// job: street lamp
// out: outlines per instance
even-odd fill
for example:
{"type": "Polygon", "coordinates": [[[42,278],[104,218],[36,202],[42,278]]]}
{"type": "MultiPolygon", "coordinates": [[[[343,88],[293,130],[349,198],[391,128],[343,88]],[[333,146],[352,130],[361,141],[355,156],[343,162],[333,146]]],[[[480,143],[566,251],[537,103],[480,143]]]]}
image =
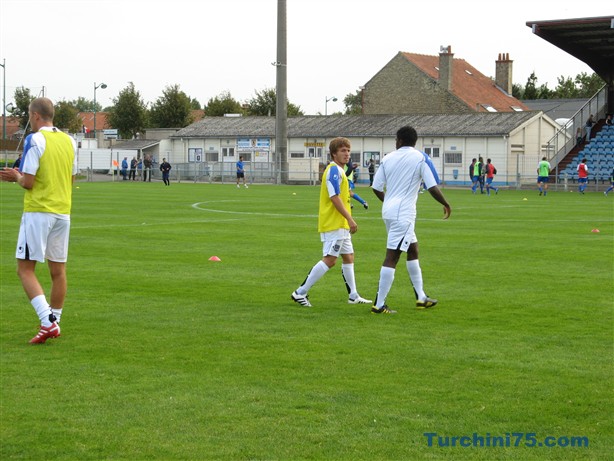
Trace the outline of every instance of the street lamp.
{"type": "Polygon", "coordinates": [[[327,115],[327,105],[329,101],[331,101],[335,102],[339,100],[337,98],[333,96],[334,97],[327,98],[329,97],[325,97],[325,115],[327,115]]]}
{"type": "Polygon", "coordinates": [[[6,68],[5,59],[3,59],[3,63],[1,65],[3,69],[3,97],[2,101],[3,113],[3,132],[2,139],[5,140],[6,138],[6,75],[5,77],[6,73],[5,74],[6,68]]]}
{"type": "Polygon", "coordinates": [[[97,109],[96,100],[96,91],[98,88],[105,89],[107,88],[107,86],[104,82],[98,85],[94,82],[94,139],[97,139],[96,134],[96,113],[97,109]]]}

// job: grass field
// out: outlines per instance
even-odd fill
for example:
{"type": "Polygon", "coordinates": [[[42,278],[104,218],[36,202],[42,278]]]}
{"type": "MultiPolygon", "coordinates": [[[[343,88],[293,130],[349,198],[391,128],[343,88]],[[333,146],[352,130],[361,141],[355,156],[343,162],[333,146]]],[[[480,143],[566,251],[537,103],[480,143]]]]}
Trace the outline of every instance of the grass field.
{"type": "MultiPolygon", "coordinates": [[[[450,221],[441,220],[441,207],[426,194],[420,196],[417,230],[426,291],[441,302],[433,310],[417,311],[404,263],[399,266],[387,304],[400,312],[395,316],[372,316],[368,306],[349,306],[339,264],[310,291],[311,309],[300,308],[289,297],[322,254],[316,227],[318,187],[262,186],[238,189],[232,185],[137,183],[78,183],[74,191],[68,295],[62,320],[62,336],[41,346],[28,345],[39,323],[15,274],[14,249],[22,206],[22,191],[14,184],[1,183],[1,281],[0,294],[1,436],[0,459],[123,460],[279,460],[574,459],[613,460],[614,440],[613,422],[614,198],[595,193],[553,193],[540,198],[535,191],[503,191],[496,196],[473,195],[466,190],[445,190],[453,210],[450,221]],[[508,437],[510,446],[480,447],[440,446],[473,434],[486,440],[508,437]],[[549,436],[570,446],[539,447],[549,436]],[[425,433],[437,433],[431,445],[425,433]]],[[[372,206],[353,210],[360,229],[354,237],[358,289],[364,297],[374,298],[386,244],[380,205],[367,187],[358,189],[372,206]]],[[[47,266],[40,266],[39,276],[48,288],[47,266]]]]}

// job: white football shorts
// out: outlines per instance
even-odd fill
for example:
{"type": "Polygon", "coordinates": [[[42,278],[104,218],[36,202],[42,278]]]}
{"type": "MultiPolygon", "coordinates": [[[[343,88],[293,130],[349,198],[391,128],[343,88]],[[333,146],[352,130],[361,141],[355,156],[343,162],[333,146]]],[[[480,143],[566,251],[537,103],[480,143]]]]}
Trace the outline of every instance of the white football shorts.
{"type": "Polygon", "coordinates": [[[17,244],[16,255],[16,259],[29,260],[34,260],[43,263],[45,262],[45,258],[54,262],[66,262],[67,260],[70,225],[70,217],[67,215],[62,215],[50,213],[32,212],[23,212],[17,244]]]}
{"type": "Polygon", "coordinates": [[[321,233],[321,240],[323,243],[323,248],[322,252],[324,257],[328,255],[338,257],[342,254],[353,254],[354,252],[350,233],[348,229],[338,229],[338,230],[329,232],[321,233]]]}
{"type": "Polygon", "coordinates": [[[411,243],[417,243],[417,238],[414,231],[415,227],[415,220],[402,221],[385,219],[384,220],[388,235],[387,240],[387,249],[401,250],[402,251],[407,252],[411,243]]]}

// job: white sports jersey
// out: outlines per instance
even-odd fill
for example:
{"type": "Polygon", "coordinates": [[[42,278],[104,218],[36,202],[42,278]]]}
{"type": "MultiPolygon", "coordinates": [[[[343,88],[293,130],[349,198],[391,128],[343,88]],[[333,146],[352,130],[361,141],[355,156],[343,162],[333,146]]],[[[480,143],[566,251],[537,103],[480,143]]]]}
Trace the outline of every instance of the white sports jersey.
{"type": "Polygon", "coordinates": [[[399,149],[388,154],[384,157],[374,177],[372,188],[379,191],[385,192],[385,196],[382,209],[382,219],[399,220],[416,219],[416,203],[422,180],[427,189],[437,185],[437,174],[427,156],[413,147],[404,146],[399,149]]]}

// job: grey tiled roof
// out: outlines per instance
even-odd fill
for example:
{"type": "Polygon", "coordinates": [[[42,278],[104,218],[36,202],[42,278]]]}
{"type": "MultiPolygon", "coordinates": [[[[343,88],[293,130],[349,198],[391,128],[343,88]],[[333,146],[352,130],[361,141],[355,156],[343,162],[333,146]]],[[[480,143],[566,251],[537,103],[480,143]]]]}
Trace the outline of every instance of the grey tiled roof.
{"type": "Polygon", "coordinates": [[[160,140],[140,140],[137,139],[133,140],[129,140],[124,142],[118,143],[114,145],[114,149],[125,149],[123,150],[138,149],[136,150],[144,149],[160,144],[160,140]]]}
{"type": "MultiPolygon", "coordinates": [[[[448,115],[358,115],[304,116],[288,118],[288,138],[317,137],[394,137],[399,128],[406,125],[412,125],[417,131],[419,136],[491,136],[506,135],[539,114],[539,112],[472,113],[448,115]]],[[[170,138],[261,137],[275,137],[275,117],[206,117],[201,120],[178,131],[170,138]]]]}
{"type": "Polygon", "coordinates": [[[525,100],[521,101],[532,110],[540,110],[554,120],[561,118],[571,118],[588,102],[589,98],[578,98],[576,99],[557,99],[525,100]]]}

